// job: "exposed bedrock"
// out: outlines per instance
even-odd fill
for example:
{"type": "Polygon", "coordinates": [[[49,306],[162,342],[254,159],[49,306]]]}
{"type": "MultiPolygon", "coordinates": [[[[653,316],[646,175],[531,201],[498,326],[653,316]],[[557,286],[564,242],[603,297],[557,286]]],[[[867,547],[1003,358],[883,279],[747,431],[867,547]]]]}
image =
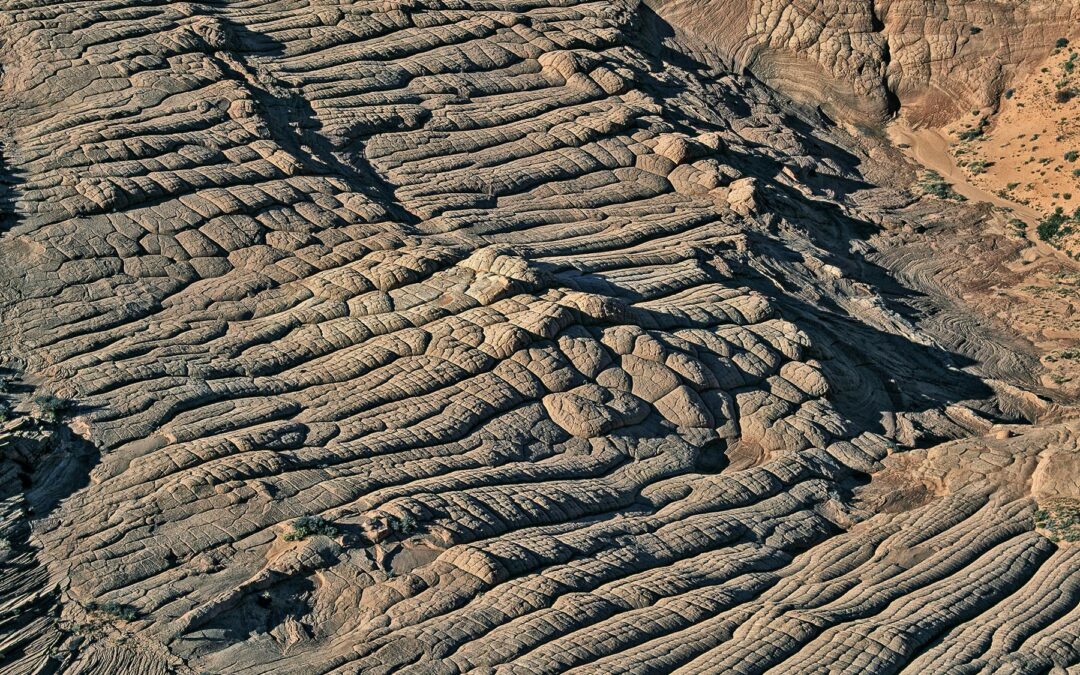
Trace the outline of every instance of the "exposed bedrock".
{"type": "Polygon", "coordinates": [[[1076,36],[1080,22],[1080,3],[1076,0],[793,0],[647,0],[649,5],[673,25],[715,49],[735,68],[748,68],[759,78],[798,100],[824,107],[831,114],[855,121],[877,121],[901,108],[914,120],[935,123],[946,122],[974,108],[994,107],[1013,77],[1031,69],[1050,53],[1059,38],[1076,36]]]}
{"type": "MultiPolygon", "coordinates": [[[[877,508],[874,479],[891,459],[1024,420],[1026,409],[986,381],[1034,366],[1020,348],[989,364],[938,338],[933,297],[916,306],[912,288],[868,258],[865,236],[883,223],[858,165],[872,161],[841,131],[784,103],[755,81],[704,65],[659,44],[660,25],[633,3],[603,1],[138,3],[125,2],[7,3],[0,14],[5,174],[13,189],[0,243],[0,339],[32,391],[74,401],[66,429],[95,447],[87,480],[19,521],[31,528],[19,550],[40,577],[2,597],[49,594],[40,621],[4,623],[3,666],[14,672],[410,673],[671,672],[940,672],[1038,664],[1042,672],[1076,666],[1080,557],[1034,527],[1040,488],[1003,490],[995,480],[949,481],[894,508],[877,508]]],[[[1076,441],[1073,427],[1046,441],[1066,449],[1076,441]]]]}

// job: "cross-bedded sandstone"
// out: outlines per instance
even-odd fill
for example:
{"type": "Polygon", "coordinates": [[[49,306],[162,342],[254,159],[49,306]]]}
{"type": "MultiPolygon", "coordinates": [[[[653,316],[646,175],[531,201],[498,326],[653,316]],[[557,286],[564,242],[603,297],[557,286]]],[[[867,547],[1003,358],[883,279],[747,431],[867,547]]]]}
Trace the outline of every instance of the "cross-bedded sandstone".
{"type": "Polygon", "coordinates": [[[892,671],[1033,659],[1061,669],[1079,662],[1075,637],[1077,557],[1034,530],[1031,492],[1001,494],[990,484],[959,484],[907,509],[876,514],[851,493],[859,475],[881,472],[897,447],[984,430],[998,410],[976,376],[943,370],[946,357],[853,266],[843,271],[802,222],[844,233],[851,222],[839,185],[858,180],[841,132],[826,130],[749,80],[691,64],[651,42],[655,29],[632,3],[584,1],[139,3],[135,2],[8,3],[3,9],[4,170],[17,177],[11,218],[1,238],[4,348],[35,387],[76,401],[73,429],[101,452],[87,483],[33,522],[37,558],[18,558],[57,598],[39,621],[10,625],[23,650],[5,652],[5,666],[25,673],[44,663],[90,672],[676,672],[892,671]],[[919,387],[941,379],[955,383],[951,408],[919,387]],[[327,526],[299,532],[302,517],[327,526]]]}

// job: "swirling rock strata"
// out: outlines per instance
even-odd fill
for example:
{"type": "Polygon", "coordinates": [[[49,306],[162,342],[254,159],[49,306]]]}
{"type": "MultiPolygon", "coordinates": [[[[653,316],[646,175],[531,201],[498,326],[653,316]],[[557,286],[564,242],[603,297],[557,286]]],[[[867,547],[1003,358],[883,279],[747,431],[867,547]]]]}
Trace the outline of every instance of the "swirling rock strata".
{"type": "Polygon", "coordinates": [[[911,119],[936,123],[946,122],[974,108],[994,107],[1014,76],[1030,70],[1049,54],[1059,38],[1075,37],[1080,20],[1080,4],[1075,0],[1056,1],[1044,0],[975,1],[959,0],[889,0],[883,3],[866,0],[649,0],[649,4],[674,25],[717,49],[733,66],[750,68],[758,77],[798,99],[827,108],[831,113],[855,120],[879,120],[902,106],[911,119]]]}
{"type": "Polygon", "coordinates": [[[785,105],[752,81],[705,67],[659,45],[659,27],[632,4],[584,1],[149,4],[120,1],[10,3],[2,9],[4,168],[13,191],[1,244],[4,350],[32,387],[76,402],[68,426],[100,452],[86,484],[18,521],[33,526],[20,562],[35,570],[34,584],[3,588],[5,600],[40,593],[40,618],[7,623],[3,666],[15,672],[442,673],[483,672],[882,672],[1015,663],[1075,667],[1079,557],[1034,529],[1035,498],[977,481],[876,513],[854,488],[899,450],[970,435],[1009,415],[972,367],[962,371],[882,284],[897,284],[847,246],[867,224],[845,194],[863,188],[854,141],[785,105]],[[301,517],[319,531],[295,534],[301,517]]]}

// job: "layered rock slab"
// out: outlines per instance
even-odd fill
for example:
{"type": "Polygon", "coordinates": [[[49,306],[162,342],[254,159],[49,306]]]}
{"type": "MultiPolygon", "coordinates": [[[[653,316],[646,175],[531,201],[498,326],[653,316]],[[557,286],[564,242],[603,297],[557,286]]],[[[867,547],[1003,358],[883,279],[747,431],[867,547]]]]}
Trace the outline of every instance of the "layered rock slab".
{"type": "Polygon", "coordinates": [[[1080,2],[1012,1],[895,0],[884,2],[861,0],[798,1],[764,0],[649,0],[649,5],[679,29],[713,47],[736,68],[749,68],[764,81],[809,104],[825,106],[833,115],[860,122],[879,121],[902,107],[908,117],[921,123],[944,124],[973,109],[994,108],[1014,78],[1033,70],[1054,48],[1060,39],[1075,38],[1080,24],[1080,2]]]}
{"type": "MultiPolygon", "coordinates": [[[[71,427],[102,452],[87,484],[32,521],[35,559],[58,594],[49,628],[72,634],[62,649],[4,654],[14,668],[58,667],[93,672],[201,671],[218,672],[705,672],[819,667],[899,669],[935,638],[979,622],[999,603],[1044,598],[1042,619],[1019,625],[1016,644],[1063,668],[1078,660],[1066,644],[1076,597],[1049,598],[1078,562],[1033,528],[1034,499],[976,484],[899,514],[872,515],[849,497],[853,476],[879,471],[913,425],[947,437],[978,427],[940,413],[938,400],[890,398],[886,382],[859,364],[869,348],[844,333],[895,338],[897,367],[940,363],[913,326],[865,283],[814,287],[829,254],[787,218],[811,209],[833,228],[844,222],[837,185],[856,180],[840,135],[802,117],[749,79],[709,72],[650,45],[651,26],[632,3],[585,2],[319,4],[283,1],[232,5],[85,3],[4,8],[5,169],[15,180],[12,214],[2,238],[5,349],[29,382],[77,402],[71,427]],[[831,383],[841,371],[866,392],[857,411],[831,383]],[[290,537],[305,516],[333,525],[312,537],[290,537]],[[924,544],[933,554],[899,568],[894,558],[924,544]],[[872,637],[884,629],[896,636],[885,646],[872,637]],[[975,599],[956,597],[977,582],[975,599]]],[[[975,378],[956,373],[958,397],[992,415],[975,378]]]]}

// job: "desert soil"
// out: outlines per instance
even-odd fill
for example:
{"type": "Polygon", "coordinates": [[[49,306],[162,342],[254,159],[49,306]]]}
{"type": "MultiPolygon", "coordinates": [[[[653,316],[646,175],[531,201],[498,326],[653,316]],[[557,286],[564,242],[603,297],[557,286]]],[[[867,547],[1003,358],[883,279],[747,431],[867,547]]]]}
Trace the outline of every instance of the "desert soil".
{"type": "MultiPolygon", "coordinates": [[[[1073,44],[1055,50],[1035,71],[1015,80],[1002,99],[1000,111],[974,110],[940,132],[947,139],[951,162],[959,168],[953,176],[1005,200],[1023,205],[1038,213],[1040,220],[1060,209],[1065,215],[1080,214],[1080,54],[1073,44]]],[[[1080,218],[1067,232],[1051,238],[1053,245],[1074,257],[1080,255],[1080,222],[1080,218]]],[[[1025,218],[1025,212],[1017,207],[1018,214],[1025,218]]]]}

